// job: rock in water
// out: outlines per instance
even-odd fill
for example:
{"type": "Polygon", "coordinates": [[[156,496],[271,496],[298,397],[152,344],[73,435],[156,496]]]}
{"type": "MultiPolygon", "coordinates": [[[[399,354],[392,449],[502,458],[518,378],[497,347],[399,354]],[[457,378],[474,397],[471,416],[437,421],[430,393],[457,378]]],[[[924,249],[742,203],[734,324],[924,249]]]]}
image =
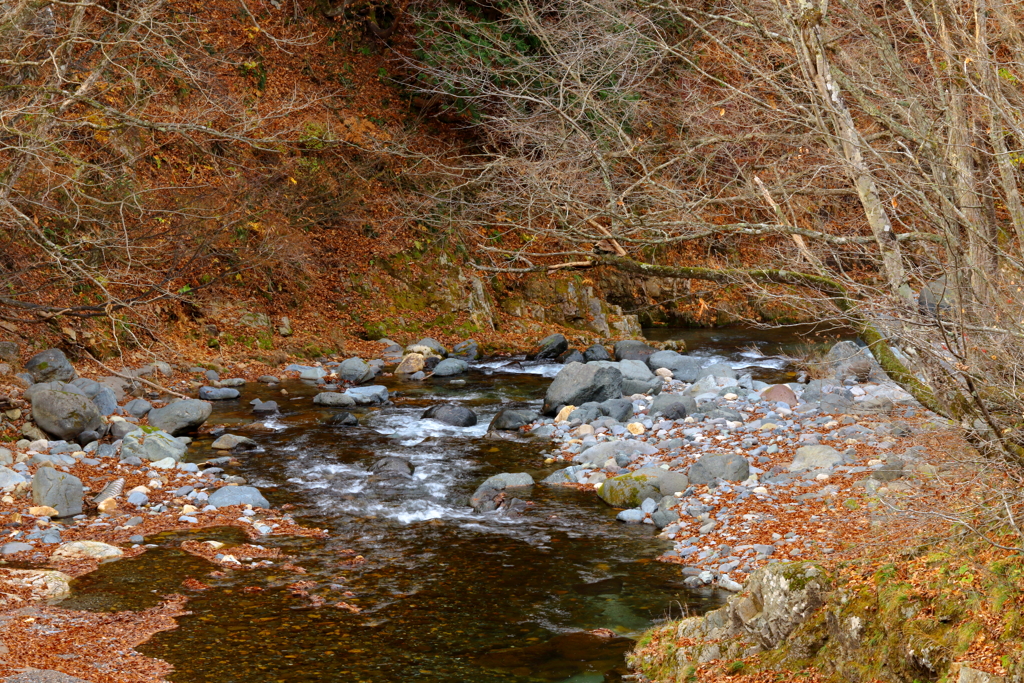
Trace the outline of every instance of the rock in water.
{"type": "Polygon", "coordinates": [[[350,396],[344,393],[334,392],[323,392],[314,397],[314,404],[336,407],[350,407],[355,405],[355,400],[350,396]]]}
{"type": "Polygon", "coordinates": [[[25,369],[33,378],[35,382],[43,382],[56,381],[69,382],[77,378],[77,373],[63,352],[58,349],[48,349],[33,356],[26,364],[25,369]]]}
{"type": "Polygon", "coordinates": [[[690,384],[697,380],[702,364],[700,359],[690,356],[685,356],[674,351],[659,351],[647,357],[647,363],[652,370],[665,369],[669,370],[674,378],[690,384]]]}
{"type": "Polygon", "coordinates": [[[345,411],[341,411],[336,414],[326,419],[323,424],[332,427],[350,427],[359,425],[358,419],[350,413],[345,411]]]}
{"type": "Polygon", "coordinates": [[[353,387],[346,390],[345,394],[353,399],[357,405],[381,405],[387,402],[389,398],[389,393],[386,387],[381,385],[372,385],[368,386],[353,387]]]}
{"type": "Polygon", "coordinates": [[[223,434],[212,443],[212,448],[219,450],[231,450],[237,448],[244,450],[251,450],[257,448],[258,444],[254,441],[246,437],[230,434],[223,434]]]}
{"type": "Polygon", "coordinates": [[[409,353],[401,361],[395,371],[395,374],[411,375],[423,371],[426,366],[426,357],[418,353],[409,353]]]}
{"type": "Polygon", "coordinates": [[[233,388],[204,386],[199,388],[199,398],[205,400],[228,400],[237,399],[240,394],[238,390],[233,388]]]}
{"type": "Polygon", "coordinates": [[[432,406],[425,411],[420,419],[433,419],[451,425],[461,427],[469,427],[477,424],[477,416],[473,411],[463,406],[452,404],[441,404],[432,406]]]}
{"type": "Polygon", "coordinates": [[[735,482],[745,481],[749,476],[749,462],[742,456],[735,454],[706,454],[699,458],[690,468],[688,474],[689,482],[694,485],[712,485],[719,479],[735,482]]]}
{"type": "Polygon", "coordinates": [[[268,502],[256,487],[246,486],[226,486],[216,490],[208,499],[208,504],[218,508],[235,505],[249,505],[265,509],[270,507],[268,502]]]}
{"type": "Polygon", "coordinates": [[[619,361],[624,360],[637,360],[646,362],[648,357],[657,352],[657,349],[651,347],[643,342],[634,340],[626,340],[615,343],[614,347],[614,352],[615,360],[619,361]]]}
{"type": "Polygon", "coordinates": [[[622,399],[622,373],[616,367],[603,367],[593,364],[570,363],[561,370],[549,386],[545,398],[543,409],[544,415],[555,415],[563,405],[581,405],[588,402],[600,402],[610,399],[622,399]]]}
{"type": "Polygon", "coordinates": [[[32,394],[32,412],[34,421],[43,431],[57,439],[69,441],[85,430],[98,430],[102,425],[99,411],[93,401],[81,395],[64,391],[44,390],[32,394]]]}
{"type": "Polygon", "coordinates": [[[46,506],[56,509],[59,517],[64,517],[81,514],[82,510],[83,487],[81,480],[67,473],[62,472],[47,466],[38,468],[32,482],[32,495],[34,504],[38,506],[46,506]]]}
{"type": "Polygon", "coordinates": [[[604,481],[599,490],[599,495],[605,502],[614,507],[627,508],[632,508],[640,506],[646,498],[661,499],[658,484],[661,474],[644,469],[618,476],[604,481]]]}
{"type": "Polygon", "coordinates": [[[453,348],[451,356],[468,360],[475,360],[480,358],[479,346],[477,342],[470,339],[456,344],[453,348]]]}
{"type": "Polygon", "coordinates": [[[121,549],[106,543],[94,541],[75,541],[61,545],[51,556],[54,559],[84,559],[107,560],[120,558],[124,554],[121,549]]]}
{"type": "Polygon", "coordinates": [[[539,416],[536,412],[528,410],[521,410],[503,409],[496,414],[489,426],[487,430],[514,431],[533,422],[539,416]]]}
{"type": "Polygon", "coordinates": [[[469,369],[469,364],[462,360],[454,358],[448,358],[438,363],[434,370],[434,375],[439,377],[444,376],[451,376],[461,374],[465,372],[469,369]]]}
{"type": "Polygon", "coordinates": [[[528,355],[528,359],[535,360],[552,359],[556,358],[568,349],[568,340],[561,334],[553,334],[541,340],[537,344],[528,355]]]}
{"type": "Polygon", "coordinates": [[[379,473],[388,473],[411,476],[413,469],[410,462],[403,458],[396,456],[387,456],[374,463],[372,470],[379,473]]]}
{"type": "Polygon", "coordinates": [[[186,399],[173,402],[163,408],[151,410],[148,415],[149,424],[174,436],[194,431],[208,419],[212,411],[212,406],[207,402],[194,399],[186,399]]]}
{"type": "Polygon", "coordinates": [[[353,357],[342,362],[337,368],[337,373],[340,378],[348,382],[355,384],[362,384],[372,380],[376,375],[373,369],[360,358],[353,357]]]}

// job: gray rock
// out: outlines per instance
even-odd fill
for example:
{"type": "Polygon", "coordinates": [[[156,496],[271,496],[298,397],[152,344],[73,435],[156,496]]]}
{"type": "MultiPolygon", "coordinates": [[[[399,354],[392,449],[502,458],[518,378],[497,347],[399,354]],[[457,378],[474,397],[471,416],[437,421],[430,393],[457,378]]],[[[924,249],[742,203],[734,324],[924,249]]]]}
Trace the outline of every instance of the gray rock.
{"type": "Polygon", "coordinates": [[[173,402],[162,408],[154,409],[149,412],[148,419],[150,425],[175,436],[194,431],[208,419],[212,411],[212,406],[207,402],[194,399],[185,399],[173,402]]]}
{"type": "Polygon", "coordinates": [[[258,448],[258,444],[250,438],[231,434],[223,434],[216,439],[212,444],[212,448],[219,450],[232,450],[237,448],[243,450],[250,450],[258,448]]]}
{"type": "Polygon", "coordinates": [[[496,430],[505,431],[515,431],[522,427],[532,423],[538,418],[538,414],[530,410],[523,410],[503,409],[496,414],[488,427],[488,431],[496,430]]]}
{"type": "Polygon", "coordinates": [[[658,351],[658,350],[640,341],[632,340],[618,341],[614,346],[614,357],[616,361],[627,360],[636,360],[646,362],[647,358],[658,351]]]}
{"type": "Polygon", "coordinates": [[[67,473],[61,472],[51,467],[44,467],[38,469],[32,481],[32,497],[35,505],[52,507],[58,511],[58,517],[65,517],[82,513],[83,486],[81,480],[67,473]]]}
{"type": "Polygon", "coordinates": [[[689,482],[694,485],[713,485],[720,479],[733,482],[740,482],[746,480],[749,476],[749,463],[744,457],[736,454],[705,454],[696,461],[690,468],[688,474],[689,482]]]}
{"type": "Polygon", "coordinates": [[[90,430],[98,430],[102,425],[99,412],[95,404],[84,396],[64,391],[44,390],[33,394],[32,409],[33,420],[46,433],[58,439],[71,440],[83,431],[90,430]]]}
{"type": "Polygon", "coordinates": [[[648,356],[647,363],[652,371],[662,367],[671,371],[674,379],[689,383],[696,381],[701,370],[701,360],[697,358],[680,354],[674,351],[659,351],[648,356]]]}
{"type": "Polygon", "coordinates": [[[709,377],[733,379],[737,379],[737,372],[730,366],[723,363],[717,363],[700,370],[696,379],[699,380],[705,377],[709,377]]]}
{"type": "Polygon", "coordinates": [[[614,398],[601,402],[599,405],[601,411],[604,415],[613,419],[618,422],[623,422],[629,418],[633,413],[633,409],[632,400],[621,398],[614,398]]]}
{"type": "Polygon", "coordinates": [[[663,393],[654,398],[648,410],[648,414],[653,416],[659,413],[668,419],[675,420],[681,420],[693,413],[697,412],[697,408],[696,401],[691,396],[687,396],[676,394],[667,394],[663,393]]]}
{"type": "Polygon", "coordinates": [[[624,379],[622,383],[622,391],[624,395],[629,396],[637,394],[646,394],[656,395],[660,393],[663,385],[663,380],[659,376],[654,379],[643,381],[624,379]]]}
{"type": "Polygon", "coordinates": [[[407,476],[411,476],[413,471],[411,463],[406,459],[396,456],[387,456],[374,463],[372,470],[379,473],[385,473],[385,472],[407,476]]]}
{"type": "Polygon", "coordinates": [[[103,386],[94,380],[86,378],[78,378],[69,383],[72,385],[80,388],[88,398],[94,398],[103,386]]]}
{"type": "Polygon", "coordinates": [[[570,349],[557,357],[557,362],[564,364],[575,362],[582,363],[586,362],[584,356],[577,349],[570,349]]]}
{"type": "Polygon", "coordinates": [[[69,382],[77,378],[77,373],[63,352],[58,349],[48,349],[33,356],[25,365],[25,371],[32,375],[34,382],[43,382],[56,381],[69,382]]]}
{"type": "Polygon", "coordinates": [[[141,418],[147,415],[152,409],[152,404],[140,397],[128,402],[124,407],[125,412],[137,418],[141,418]]]}
{"type": "Polygon", "coordinates": [[[313,400],[314,404],[335,407],[351,407],[357,404],[352,396],[347,395],[346,393],[332,392],[323,392],[316,395],[313,400]]]}
{"type": "Polygon", "coordinates": [[[882,382],[888,377],[867,348],[850,341],[842,341],[834,345],[826,356],[824,361],[835,379],[841,382],[848,377],[853,377],[860,383],[871,381],[882,382]]]}
{"type": "Polygon", "coordinates": [[[921,313],[931,316],[947,315],[953,310],[954,288],[949,285],[945,275],[924,285],[919,293],[918,302],[921,313]]]}
{"type": "Polygon", "coordinates": [[[520,488],[531,487],[535,484],[533,478],[528,473],[523,472],[519,473],[504,473],[493,475],[483,482],[478,488],[492,488],[498,490],[503,490],[507,488],[520,488]]]}
{"type": "Polygon", "coordinates": [[[527,357],[532,360],[555,359],[568,349],[568,340],[561,334],[553,334],[543,339],[536,344],[527,357]]]}
{"type": "Polygon", "coordinates": [[[439,377],[446,376],[451,376],[461,374],[467,371],[469,367],[468,363],[462,360],[454,358],[448,358],[440,362],[434,369],[434,375],[439,377]]]}
{"type": "Polygon", "coordinates": [[[277,376],[267,375],[263,375],[258,378],[258,382],[262,383],[271,384],[276,384],[280,382],[280,380],[277,376]]]}
{"type": "Polygon", "coordinates": [[[199,398],[205,400],[229,400],[236,399],[241,395],[237,389],[224,387],[201,386],[199,390],[199,398]]]}
{"type": "Polygon", "coordinates": [[[127,499],[127,503],[136,507],[142,507],[146,505],[149,500],[147,495],[139,490],[128,495],[127,499]]]}
{"type": "Polygon", "coordinates": [[[77,445],[84,447],[96,442],[101,438],[100,434],[94,430],[88,430],[81,432],[76,438],[77,445]]]}
{"type": "Polygon", "coordinates": [[[503,497],[503,492],[497,489],[484,487],[479,487],[472,495],[469,502],[470,507],[475,511],[479,513],[491,512],[497,509],[503,497]]]}
{"type": "Polygon", "coordinates": [[[809,445],[797,449],[793,460],[788,468],[790,472],[800,472],[834,467],[843,461],[843,455],[832,447],[823,445],[809,445]]]}
{"type": "Polygon", "coordinates": [[[553,415],[564,405],[579,405],[591,401],[599,402],[622,397],[622,374],[617,368],[605,367],[590,363],[572,363],[565,365],[548,387],[543,407],[543,414],[553,415]]]}
{"type": "Polygon", "coordinates": [[[448,352],[446,348],[437,341],[431,338],[425,338],[405,348],[407,353],[420,353],[424,355],[428,355],[428,353],[424,353],[424,349],[428,351],[429,355],[433,355],[437,357],[444,358],[448,356],[448,352]]]}
{"type": "Polygon", "coordinates": [[[256,414],[266,415],[275,413],[279,411],[279,407],[276,401],[263,401],[256,399],[257,402],[253,405],[252,412],[256,414]]]}
{"type": "Polygon", "coordinates": [[[117,421],[110,424],[109,433],[112,439],[117,440],[123,439],[125,435],[139,428],[139,425],[126,421],[117,421]]]}
{"type": "Polygon", "coordinates": [[[17,363],[20,357],[20,353],[21,349],[20,344],[10,341],[0,341],[0,361],[13,364],[17,363]]]}
{"type": "Polygon", "coordinates": [[[9,542],[0,547],[0,554],[7,555],[13,554],[21,552],[34,550],[34,546],[30,544],[21,542],[9,542]]]}
{"type": "Polygon", "coordinates": [[[243,378],[227,378],[229,379],[220,380],[221,387],[240,387],[246,385],[246,380],[243,378]]]}
{"type": "Polygon", "coordinates": [[[353,427],[359,425],[358,419],[353,415],[346,411],[341,411],[326,419],[323,424],[330,427],[353,427]]]}
{"type": "Polygon", "coordinates": [[[27,478],[7,467],[0,467],[0,489],[12,488],[17,485],[26,482],[27,478]]]}
{"type": "Polygon", "coordinates": [[[554,484],[577,483],[577,473],[583,471],[583,466],[574,465],[556,471],[551,474],[541,481],[542,483],[549,484],[554,484]]]}
{"type": "Polygon", "coordinates": [[[624,474],[604,481],[599,490],[599,495],[605,502],[614,507],[631,508],[639,507],[646,498],[660,497],[658,482],[664,473],[660,471],[642,469],[635,472],[624,474]]]}
{"type": "Polygon", "coordinates": [[[470,339],[457,343],[452,350],[451,357],[459,358],[467,360],[476,360],[480,358],[479,345],[475,340],[470,339]]]}
{"type": "Polygon", "coordinates": [[[614,459],[619,466],[625,466],[641,455],[652,455],[658,452],[654,446],[645,442],[630,439],[603,442],[590,447],[573,457],[574,462],[585,464],[589,463],[602,467],[609,458],[614,459]]]}
{"type": "Polygon", "coordinates": [[[601,361],[611,361],[612,357],[604,346],[599,344],[594,344],[586,349],[583,353],[584,358],[584,362],[601,361]]]}
{"type": "Polygon", "coordinates": [[[355,384],[362,384],[371,381],[375,378],[376,374],[372,367],[371,367],[359,358],[355,357],[345,360],[337,366],[336,372],[342,380],[355,384]]]}
{"type": "Polygon", "coordinates": [[[133,456],[144,461],[156,462],[169,457],[177,463],[186,452],[187,446],[167,432],[149,427],[138,427],[123,437],[121,451],[121,457],[122,461],[133,456]]]}
{"type": "Polygon", "coordinates": [[[249,486],[225,486],[218,489],[209,496],[208,504],[218,508],[236,505],[250,505],[261,508],[270,508],[269,503],[263,496],[257,488],[249,486]]]}
{"type": "Polygon", "coordinates": [[[101,416],[108,416],[113,414],[119,409],[115,392],[109,388],[101,386],[99,390],[92,399],[101,416]]]}
{"type": "Polygon", "coordinates": [[[478,419],[475,413],[471,410],[463,406],[454,404],[440,404],[429,407],[422,415],[420,419],[433,419],[451,425],[461,427],[468,427],[476,425],[478,419]]]}
{"type": "Polygon", "coordinates": [[[659,479],[659,492],[664,496],[671,496],[675,493],[685,491],[689,485],[689,479],[686,474],[680,472],[668,471],[659,479]]]}
{"type": "Polygon", "coordinates": [[[626,509],[621,511],[615,516],[618,521],[629,523],[642,523],[646,516],[645,512],[639,509],[632,508],[634,509],[626,509]]]}
{"type": "Polygon", "coordinates": [[[379,405],[387,402],[389,396],[387,388],[381,385],[372,385],[361,387],[353,387],[346,390],[345,394],[353,399],[357,405],[379,405]]]}

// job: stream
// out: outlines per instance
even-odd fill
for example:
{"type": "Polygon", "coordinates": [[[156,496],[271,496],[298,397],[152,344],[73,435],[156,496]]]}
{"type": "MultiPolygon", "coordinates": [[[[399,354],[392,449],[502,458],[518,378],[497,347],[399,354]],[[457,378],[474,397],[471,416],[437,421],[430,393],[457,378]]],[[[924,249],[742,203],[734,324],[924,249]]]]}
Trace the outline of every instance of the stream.
{"type": "MultiPolygon", "coordinates": [[[[179,617],[179,629],[159,633],[137,650],[173,664],[171,680],[183,683],[288,683],[302,681],[560,682],[583,683],[617,681],[626,673],[623,656],[639,633],[657,621],[716,608],[726,596],[711,589],[685,590],[678,566],[653,561],[669,546],[650,525],[623,525],[594,493],[541,485],[516,495],[533,503],[522,519],[475,514],[466,501],[479,483],[494,473],[527,471],[538,481],[558,466],[543,466],[547,443],[485,439],[488,422],[501,407],[536,406],[560,366],[504,359],[473,363],[461,386],[443,377],[418,383],[379,378],[396,396],[395,405],[355,410],[360,427],[331,429],[320,423],[334,412],[311,403],[318,389],[312,382],[286,381],[274,389],[249,382],[239,400],[216,402],[210,422],[257,440],[261,450],[235,454],[240,464],[227,469],[259,487],[275,507],[291,503],[296,520],[330,531],[328,540],[273,536],[264,545],[281,548],[305,575],[278,567],[211,575],[217,567],[178,548],[185,539],[245,542],[242,532],[225,528],[163,534],[146,540],[157,546],[139,557],[108,563],[73,583],[73,595],[60,604],[65,608],[109,611],[146,609],[174,591],[189,594],[191,615],[179,617]],[[476,427],[456,428],[418,417],[437,401],[458,401],[479,414],[476,427]],[[371,467],[384,456],[401,456],[416,467],[411,481],[378,476],[371,467]],[[277,399],[283,413],[253,425],[249,399],[277,399]],[[287,588],[299,580],[316,584],[309,592],[325,599],[319,608],[287,588]],[[201,592],[185,590],[180,583],[189,576],[212,586],[201,592]],[[332,606],[342,601],[359,612],[332,606]]],[[[684,339],[690,352],[742,368],[767,381],[792,380],[787,360],[778,356],[805,339],[800,330],[772,334],[748,330],[652,330],[650,339],[684,339]]],[[[205,436],[190,446],[187,459],[200,462],[216,455],[205,436]]]]}

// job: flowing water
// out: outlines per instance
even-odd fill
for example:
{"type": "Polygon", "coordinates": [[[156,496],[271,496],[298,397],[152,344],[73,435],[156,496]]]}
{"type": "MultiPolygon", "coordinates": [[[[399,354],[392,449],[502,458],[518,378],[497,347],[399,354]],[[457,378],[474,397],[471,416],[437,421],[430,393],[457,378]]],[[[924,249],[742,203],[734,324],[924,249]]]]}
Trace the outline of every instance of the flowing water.
{"type": "MultiPolygon", "coordinates": [[[[109,563],[75,582],[67,608],[102,610],[142,609],[156,604],[164,594],[182,591],[181,580],[188,575],[211,585],[209,591],[191,592],[190,615],[179,618],[180,628],[159,634],[138,649],[175,665],[170,679],[184,683],[290,683],[294,681],[583,682],[617,681],[624,674],[623,655],[639,632],[661,619],[714,608],[725,597],[715,592],[684,590],[678,567],[653,561],[667,546],[650,526],[617,524],[613,511],[591,493],[539,485],[519,497],[533,503],[523,519],[474,514],[466,501],[479,482],[494,473],[528,471],[538,480],[554,469],[543,466],[547,443],[485,439],[489,419],[502,407],[535,406],[560,366],[500,360],[475,364],[460,387],[440,378],[422,383],[383,382],[398,395],[393,406],[357,411],[361,426],[341,430],[320,425],[332,411],[311,404],[317,388],[309,382],[284,382],[288,397],[266,387],[248,384],[240,401],[217,402],[211,421],[235,430],[251,423],[250,398],[277,399],[284,413],[245,433],[260,443],[260,451],[237,455],[241,464],[231,470],[260,487],[275,506],[290,503],[296,519],[331,532],[328,540],[271,537],[265,544],[281,548],[308,573],[301,576],[278,566],[211,577],[216,567],[179,549],[182,539],[245,541],[239,530],[224,529],[168,534],[146,540],[158,546],[138,558],[109,563]],[[439,401],[457,401],[479,413],[479,425],[464,429],[418,418],[426,407],[439,401]],[[412,480],[381,479],[370,469],[382,456],[405,457],[415,468],[412,480]],[[308,592],[325,599],[320,608],[286,588],[298,579],[316,583],[308,592]],[[359,608],[357,613],[331,606],[340,602],[359,608]]],[[[768,341],[759,353],[745,347],[747,337],[704,335],[697,352],[768,377],[787,373],[785,360],[772,356],[793,339],[768,341]]],[[[203,460],[213,455],[206,437],[190,447],[189,459],[203,460]]]]}

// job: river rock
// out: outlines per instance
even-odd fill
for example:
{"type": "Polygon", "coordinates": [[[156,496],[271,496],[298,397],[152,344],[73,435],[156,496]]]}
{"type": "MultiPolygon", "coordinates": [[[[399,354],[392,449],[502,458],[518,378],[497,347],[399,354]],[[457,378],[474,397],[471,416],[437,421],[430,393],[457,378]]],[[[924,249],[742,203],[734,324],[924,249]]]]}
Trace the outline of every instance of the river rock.
{"type": "Polygon", "coordinates": [[[760,395],[762,400],[773,403],[784,403],[794,408],[799,402],[799,400],[791,388],[783,384],[776,384],[762,391],[760,395]]]}
{"type": "Polygon", "coordinates": [[[324,420],[323,424],[330,427],[351,427],[359,425],[358,419],[353,415],[346,411],[341,411],[324,420]]]}
{"type": "Polygon", "coordinates": [[[415,353],[409,353],[401,361],[395,371],[396,374],[405,375],[411,375],[423,371],[426,366],[426,358],[423,354],[415,353]]]}
{"type": "Polygon", "coordinates": [[[355,384],[362,384],[373,380],[376,376],[375,370],[359,358],[353,357],[342,362],[336,367],[336,372],[342,380],[355,384]]]}
{"type": "Polygon", "coordinates": [[[622,374],[618,368],[605,367],[592,363],[571,363],[562,368],[549,386],[543,403],[543,414],[554,415],[563,405],[580,405],[591,401],[598,402],[622,397],[622,374]]]}
{"type": "Polygon", "coordinates": [[[557,484],[578,483],[577,474],[585,469],[581,466],[577,465],[573,465],[556,471],[551,474],[541,481],[542,483],[549,484],[557,484]]]}
{"type": "Polygon", "coordinates": [[[0,554],[5,555],[15,554],[21,552],[30,551],[35,549],[33,545],[21,542],[9,542],[4,544],[0,549],[0,554]]]}
{"type": "Polygon", "coordinates": [[[576,362],[582,363],[586,362],[584,357],[577,349],[569,349],[556,359],[559,364],[566,364],[576,362]]]}
{"type": "Polygon", "coordinates": [[[646,517],[644,510],[632,508],[620,511],[615,518],[619,521],[629,523],[642,523],[646,517]]]}
{"type": "Polygon", "coordinates": [[[532,360],[555,359],[568,349],[568,340],[561,334],[553,334],[539,341],[531,351],[527,357],[532,360]]]}
{"type": "Polygon", "coordinates": [[[530,410],[524,410],[502,409],[493,418],[488,428],[488,431],[498,430],[501,431],[515,431],[522,427],[530,424],[538,418],[538,414],[530,410]]]}
{"type": "Polygon", "coordinates": [[[261,508],[270,508],[269,502],[263,496],[257,488],[250,486],[225,486],[218,489],[209,496],[207,503],[217,508],[235,505],[250,505],[261,508]]]}
{"type": "Polygon", "coordinates": [[[701,457],[689,468],[688,475],[689,482],[694,485],[713,485],[720,479],[733,482],[740,482],[746,480],[749,476],[749,463],[744,457],[737,454],[706,454],[701,457]]]}
{"type": "Polygon", "coordinates": [[[58,349],[49,349],[32,356],[25,366],[25,371],[32,375],[34,382],[40,382],[56,381],[69,382],[77,378],[77,373],[63,352],[58,349]]]}
{"type": "Polygon", "coordinates": [[[220,387],[229,387],[229,388],[245,386],[246,382],[245,378],[229,378],[227,379],[219,380],[220,387]]]}
{"type": "Polygon", "coordinates": [[[258,448],[258,444],[250,438],[231,434],[223,434],[216,439],[212,444],[212,448],[219,450],[230,450],[238,448],[242,450],[250,450],[258,448]]]}
{"type": "Polygon", "coordinates": [[[481,484],[478,488],[493,488],[499,490],[503,490],[507,488],[520,488],[531,487],[535,484],[532,476],[524,472],[518,473],[502,473],[491,476],[481,484]]]}
{"type": "Polygon", "coordinates": [[[388,401],[389,395],[387,388],[381,385],[369,385],[371,386],[352,387],[346,390],[345,394],[353,399],[357,405],[382,405],[388,401]]]}
{"type": "Polygon", "coordinates": [[[604,346],[599,344],[594,344],[586,349],[583,353],[584,358],[584,362],[599,361],[611,361],[612,357],[604,346]]]}
{"type": "Polygon", "coordinates": [[[630,439],[598,443],[574,456],[573,461],[583,464],[590,463],[601,467],[610,458],[614,459],[620,467],[628,464],[639,456],[656,454],[657,450],[654,446],[646,442],[630,439]]]}
{"type": "Polygon", "coordinates": [[[94,398],[103,386],[95,380],[80,377],[69,383],[72,386],[78,387],[88,398],[94,398]]]}
{"type": "Polygon", "coordinates": [[[229,400],[236,399],[241,395],[237,389],[222,387],[201,386],[198,393],[200,399],[207,400],[229,400]]]}
{"type": "Polygon", "coordinates": [[[125,412],[137,418],[141,418],[147,415],[153,408],[151,403],[140,397],[128,402],[124,407],[125,412]]]}
{"type": "Polygon", "coordinates": [[[314,397],[314,404],[332,407],[353,407],[356,403],[354,398],[346,393],[332,392],[321,392],[314,397]]]}
{"type": "Polygon", "coordinates": [[[682,355],[675,351],[665,350],[651,354],[647,359],[647,363],[651,370],[666,369],[672,373],[673,378],[689,383],[696,381],[701,370],[702,361],[696,357],[682,355]]]}
{"type": "Polygon", "coordinates": [[[406,459],[396,456],[387,456],[375,462],[371,469],[375,472],[380,473],[387,472],[411,477],[413,470],[411,463],[406,459]]]}
{"type": "Polygon", "coordinates": [[[52,554],[51,559],[64,559],[71,560],[80,559],[109,560],[123,557],[123,551],[117,547],[109,544],[96,541],[74,541],[62,545],[52,554]]]}
{"type": "Polygon", "coordinates": [[[643,342],[634,340],[624,340],[617,342],[614,346],[614,356],[616,361],[627,360],[634,360],[646,362],[647,358],[658,351],[658,350],[650,346],[643,342]]]}
{"type": "Polygon", "coordinates": [[[705,377],[724,378],[733,380],[737,379],[737,372],[730,366],[723,363],[716,363],[700,370],[696,379],[699,380],[705,377]]]}
{"type": "Polygon", "coordinates": [[[504,492],[498,489],[483,487],[479,487],[471,496],[469,502],[470,507],[475,511],[479,513],[483,513],[495,511],[499,506],[504,496],[504,492]]]}
{"type": "Polygon", "coordinates": [[[102,425],[99,411],[94,403],[84,396],[64,391],[45,390],[35,393],[32,398],[32,413],[34,422],[46,433],[58,439],[69,440],[86,430],[98,430],[102,425]]]}
{"type": "Polygon", "coordinates": [[[150,425],[175,436],[194,431],[208,419],[212,411],[211,403],[194,399],[184,399],[175,401],[162,408],[154,409],[149,412],[148,419],[150,425]]]}
{"type": "Polygon", "coordinates": [[[473,411],[463,406],[454,404],[440,404],[429,407],[422,415],[420,419],[433,419],[451,425],[461,427],[469,427],[477,424],[477,416],[473,411]]]}
{"type": "Polygon", "coordinates": [[[648,414],[653,416],[659,413],[663,415],[666,419],[677,420],[685,419],[688,415],[697,411],[696,401],[692,397],[675,394],[664,394],[664,393],[654,398],[648,410],[648,414]]]}
{"type": "Polygon", "coordinates": [[[17,472],[7,467],[0,466],[0,489],[4,489],[4,490],[13,488],[19,484],[25,483],[27,479],[17,472]]]}
{"type": "Polygon", "coordinates": [[[253,405],[252,412],[258,415],[266,415],[275,413],[279,411],[279,406],[276,401],[263,401],[259,399],[255,399],[255,403],[253,405]]]}
{"type": "Polygon", "coordinates": [[[431,338],[425,338],[405,348],[407,353],[419,353],[424,356],[431,355],[440,358],[445,358],[449,355],[447,349],[437,341],[431,338]]]}
{"type": "Polygon", "coordinates": [[[680,472],[668,471],[659,480],[659,492],[664,496],[671,496],[675,493],[685,491],[690,483],[687,475],[680,472]]]}
{"type": "Polygon", "coordinates": [[[843,461],[843,455],[832,447],[824,445],[809,445],[797,449],[793,460],[788,468],[790,472],[800,472],[834,467],[843,461]]]}
{"type": "Polygon", "coordinates": [[[133,431],[139,428],[138,424],[124,420],[112,422],[110,425],[109,432],[112,439],[116,441],[123,439],[124,436],[133,431]]]}
{"type": "Polygon", "coordinates": [[[123,437],[121,449],[121,459],[124,460],[134,456],[144,461],[158,462],[168,458],[177,463],[187,450],[187,446],[167,432],[151,427],[139,427],[123,437]]]}
{"type": "Polygon", "coordinates": [[[479,345],[475,340],[470,339],[460,342],[453,347],[451,357],[469,360],[476,360],[480,358],[479,345]]]}
{"type": "Polygon", "coordinates": [[[56,509],[59,517],[65,517],[82,513],[83,486],[81,480],[67,473],[59,471],[51,467],[45,466],[38,468],[32,482],[32,495],[33,503],[38,506],[46,506],[56,509]]]}
{"type": "Polygon", "coordinates": [[[631,400],[623,398],[612,398],[598,404],[599,409],[602,414],[613,419],[618,422],[623,422],[633,414],[633,405],[631,400]]]}
{"type": "Polygon", "coordinates": [[[824,361],[837,381],[841,382],[848,377],[854,377],[858,383],[864,383],[870,381],[880,382],[886,380],[887,376],[867,348],[850,341],[842,341],[834,345],[826,356],[824,361]]]}
{"type": "Polygon", "coordinates": [[[614,507],[625,508],[632,508],[639,507],[646,498],[661,498],[657,483],[663,474],[643,469],[609,479],[602,483],[598,491],[600,497],[608,504],[614,507]]]}
{"type": "Polygon", "coordinates": [[[469,369],[468,363],[462,360],[454,358],[449,358],[440,361],[434,369],[434,375],[439,377],[448,376],[452,376],[464,373],[469,369]]]}

